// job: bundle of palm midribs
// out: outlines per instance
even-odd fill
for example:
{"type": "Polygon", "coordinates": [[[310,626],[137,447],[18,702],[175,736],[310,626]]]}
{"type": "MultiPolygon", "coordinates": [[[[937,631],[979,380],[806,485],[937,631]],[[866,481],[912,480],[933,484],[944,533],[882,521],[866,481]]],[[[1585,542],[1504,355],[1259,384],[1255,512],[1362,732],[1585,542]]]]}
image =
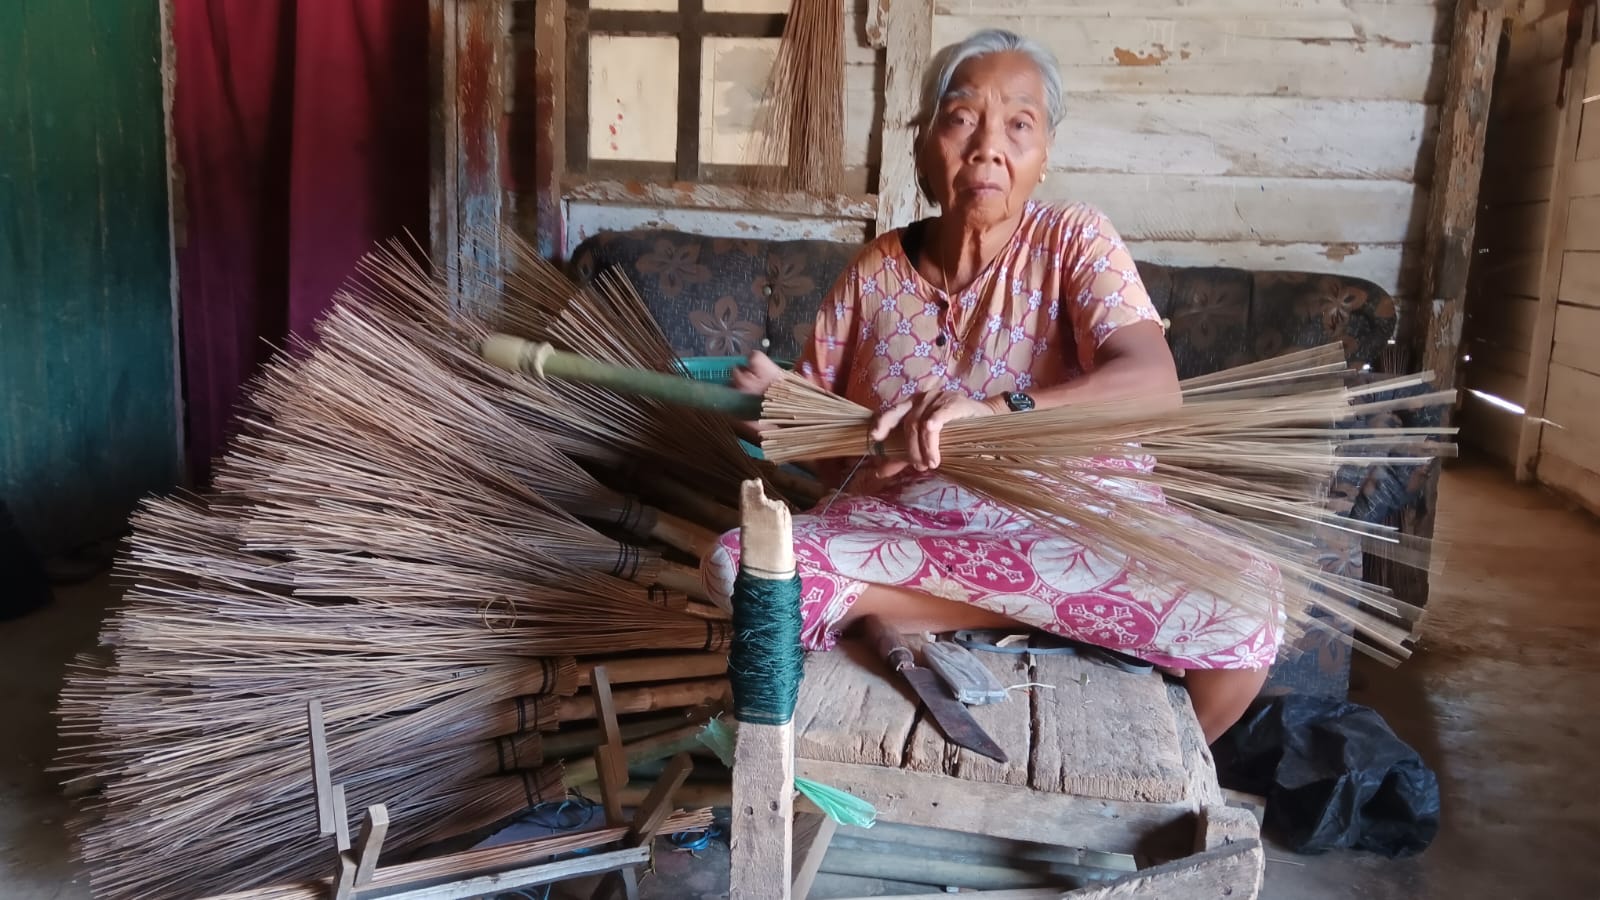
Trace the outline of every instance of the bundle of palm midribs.
{"type": "MultiPolygon", "coordinates": [[[[658,718],[623,722],[643,735],[702,718],[726,699],[727,618],[705,602],[695,565],[729,514],[702,494],[753,470],[699,446],[677,411],[607,398],[585,409],[585,391],[544,392],[513,384],[475,360],[475,323],[450,311],[450,299],[426,271],[396,252],[368,260],[365,277],[319,324],[317,343],[276,358],[251,385],[236,436],[206,497],[147,500],[133,521],[133,536],[116,572],[129,589],[101,631],[107,655],[80,659],[63,689],[61,770],[87,790],[73,825],[96,896],[185,898],[329,874],[334,856],[318,832],[306,717],[310,699],[323,707],[333,779],[345,785],[351,814],[379,802],[391,813],[386,853],[398,854],[505,820],[535,804],[563,798],[575,775],[560,764],[583,758],[593,744],[594,701],[582,692],[596,663],[609,666],[622,712],[658,718]],[[627,464],[701,474],[666,493],[696,500],[667,512],[619,491],[627,464]],[[642,450],[634,426],[654,436],[642,450]]],[[[587,296],[564,293],[551,282],[552,322],[576,318],[587,296]]],[[[708,444],[737,446],[727,425],[700,418],[708,444]]]]}
{"type": "MultiPolygon", "coordinates": [[[[1409,654],[1406,642],[1419,611],[1384,588],[1323,569],[1319,538],[1332,534],[1359,541],[1364,551],[1425,569],[1430,542],[1337,514],[1328,503],[1328,491],[1340,467],[1425,464],[1454,450],[1449,428],[1367,427],[1350,423],[1375,413],[1449,403],[1452,392],[1430,392],[1378,401],[1369,397],[1421,387],[1427,379],[1419,375],[1346,388],[1347,367],[1340,347],[1333,344],[1183,382],[1181,397],[1130,399],[1074,405],[1016,415],[951,421],[941,432],[942,474],[1033,519],[1038,525],[1131,566],[1136,577],[1154,589],[1198,591],[1266,620],[1281,619],[1291,637],[1309,627],[1353,631],[1358,648],[1391,663],[1409,654]]],[[[765,454],[776,461],[859,456],[869,448],[870,411],[792,376],[769,389],[763,408],[765,454]]],[[[881,450],[892,458],[906,452],[892,442],[881,450]]]]}

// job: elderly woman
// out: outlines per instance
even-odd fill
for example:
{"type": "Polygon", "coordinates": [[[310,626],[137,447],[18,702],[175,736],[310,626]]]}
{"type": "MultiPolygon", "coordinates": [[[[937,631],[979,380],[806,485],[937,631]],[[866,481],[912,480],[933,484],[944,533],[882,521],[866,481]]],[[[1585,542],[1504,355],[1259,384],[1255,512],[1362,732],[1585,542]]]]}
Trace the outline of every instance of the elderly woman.
{"type": "MultiPolygon", "coordinates": [[[[911,458],[852,478],[849,494],[793,522],[803,586],[804,639],[809,649],[827,649],[855,618],[874,612],[906,632],[1026,625],[1130,654],[1182,674],[1209,741],[1235,722],[1259,689],[1276,654],[1279,628],[1176,584],[1163,591],[1129,588],[1130,561],[1106,558],[972,494],[939,476],[941,428],[956,418],[1010,415],[1072,403],[1175,393],[1178,379],[1161,324],[1126,247],[1104,215],[1084,204],[1048,205],[1029,199],[1046,175],[1053,138],[1064,114],[1060,74],[1049,51],[1006,31],[983,31],[942,52],[929,85],[915,152],[920,186],[940,214],[878,237],[862,250],[825,298],[797,371],[828,390],[878,410],[875,438],[902,431],[911,458]]],[[[710,590],[727,597],[736,565],[737,537],[729,534],[703,566],[710,590]]],[[[739,389],[759,394],[780,373],[759,353],[735,377],[739,389]]]]}

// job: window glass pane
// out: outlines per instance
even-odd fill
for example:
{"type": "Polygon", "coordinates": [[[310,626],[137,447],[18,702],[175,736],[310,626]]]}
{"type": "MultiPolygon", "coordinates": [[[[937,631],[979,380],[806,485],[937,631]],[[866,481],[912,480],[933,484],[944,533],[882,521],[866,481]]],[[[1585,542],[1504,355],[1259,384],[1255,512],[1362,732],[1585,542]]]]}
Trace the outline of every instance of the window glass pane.
{"type": "Polygon", "coordinates": [[[784,14],[789,11],[789,0],[703,0],[703,7],[706,11],[719,12],[752,13],[773,13],[784,14]]]}
{"type": "Polygon", "coordinates": [[[749,145],[758,120],[762,98],[780,42],[777,38],[706,37],[702,45],[700,139],[701,161],[712,164],[740,165],[754,163],[749,145]]]}
{"type": "Polygon", "coordinates": [[[602,35],[590,35],[589,72],[589,151],[591,159],[674,162],[676,158],[678,94],[678,38],[602,35]]]}
{"type": "MultiPolygon", "coordinates": [[[[589,7],[593,9],[643,11],[677,11],[678,7],[677,0],[590,0],[589,7]]],[[[734,3],[741,0],[733,0],[734,3]]]]}

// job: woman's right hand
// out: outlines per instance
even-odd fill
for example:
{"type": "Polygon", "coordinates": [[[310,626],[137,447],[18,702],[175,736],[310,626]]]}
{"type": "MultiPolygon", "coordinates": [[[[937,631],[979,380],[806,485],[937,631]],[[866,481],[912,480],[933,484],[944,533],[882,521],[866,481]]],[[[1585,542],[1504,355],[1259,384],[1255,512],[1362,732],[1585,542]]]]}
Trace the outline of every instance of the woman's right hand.
{"type": "Polygon", "coordinates": [[[784,376],[784,370],[761,351],[752,351],[745,364],[734,369],[731,381],[733,387],[743,393],[760,396],[764,394],[769,387],[784,376]]]}

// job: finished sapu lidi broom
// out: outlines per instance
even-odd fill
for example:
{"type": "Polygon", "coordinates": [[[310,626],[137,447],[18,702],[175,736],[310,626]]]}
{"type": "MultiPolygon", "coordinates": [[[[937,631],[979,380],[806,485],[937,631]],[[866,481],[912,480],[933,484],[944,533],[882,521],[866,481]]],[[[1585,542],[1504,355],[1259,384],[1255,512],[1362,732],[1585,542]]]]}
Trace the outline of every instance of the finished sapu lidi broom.
{"type": "Polygon", "coordinates": [[[353,810],[384,802],[392,817],[385,848],[399,854],[515,816],[581,783],[597,710],[585,687],[595,663],[608,663],[625,734],[653,713],[681,725],[702,720],[726,702],[727,616],[690,597],[703,591],[694,564],[728,516],[723,499],[761,471],[721,419],[590,387],[531,385],[480,360],[478,337],[519,317],[530,334],[599,356],[668,367],[676,361],[632,294],[569,290],[539,294],[508,275],[503,319],[459,312],[439,278],[398,249],[373,254],[318,328],[318,340],[279,356],[253,380],[211,494],[146,500],[116,574],[129,588],[102,628],[103,652],[77,661],[60,696],[61,749],[56,767],[81,795],[71,826],[97,897],[190,899],[280,881],[325,878],[332,858],[318,833],[305,724],[306,703],[317,699],[325,710],[330,764],[353,810]],[[671,510],[638,502],[622,485],[670,480],[671,510]]]}
{"type": "MultiPolygon", "coordinates": [[[[1358,648],[1390,663],[1404,657],[1417,610],[1378,586],[1324,569],[1316,537],[1330,531],[1360,542],[1365,552],[1426,568],[1429,542],[1334,513],[1327,503],[1329,488],[1341,468],[1424,464],[1453,452],[1452,429],[1359,424],[1362,419],[1397,410],[1449,404],[1453,391],[1414,393],[1430,380],[1423,374],[1346,387],[1350,373],[1338,344],[1293,353],[1186,381],[1177,397],[1131,397],[1011,415],[951,421],[941,431],[941,473],[1106,557],[1134,560],[1135,578],[1204,592],[1265,619],[1282,616],[1290,633],[1322,625],[1312,611],[1353,628],[1358,648]]],[[[762,422],[764,455],[774,462],[863,457],[906,458],[903,443],[870,441],[874,412],[789,373],[759,399],[707,385],[687,385],[655,372],[627,372],[537,344],[495,334],[484,342],[483,355],[501,367],[541,377],[591,381],[762,422]]]]}

